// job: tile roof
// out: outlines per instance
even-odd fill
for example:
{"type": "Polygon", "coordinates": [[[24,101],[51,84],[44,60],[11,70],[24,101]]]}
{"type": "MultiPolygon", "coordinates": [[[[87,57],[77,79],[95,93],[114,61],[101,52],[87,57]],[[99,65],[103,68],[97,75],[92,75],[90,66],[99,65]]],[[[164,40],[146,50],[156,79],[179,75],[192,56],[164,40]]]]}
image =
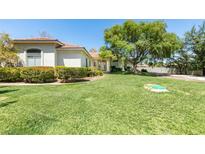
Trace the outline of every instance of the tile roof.
{"type": "Polygon", "coordinates": [[[65,44],[60,47],[60,48],[64,49],[65,48],[84,48],[81,46],[72,44],[64,43],[65,44]]]}
{"type": "Polygon", "coordinates": [[[93,49],[92,48],[89,52],[91,56],[91,57],[96,58],[100,58],[99,54],[98,54],[97,50],[93,49]]]}
{"type": "Polygon", "coordinates": [[[42,42],[43,43],[48,42],[52,43],[56,43],[61,46],[62,45],[64,44],[57,39],[45,37],[38,37],[36,38],[27,38],[13,39],[13,42],[16,43],[22,43],[26,42],[24,43],[33,42],[38,43],[36,42],[41,43],[42,42]]]}
{"type": "Polygon", "coordinates": [[[85,47],[78,45],[67,43],[63,43],[63,45],[57,48],[60,50],[62,49],[63,50],[70,50],[68,49],[75,50],[83,50],[88,56],[92,57],[88,51],[87,51],[85,47]]]}
{"type": "Polygon", "coordinates": [[[13,39],[16,41],[39,41],[43,40],[48,41],[59,41],[57,39],[45,37],[38,37],[34,38],[25,38],[13,39]]]}
{"type": "Polygon", "coordinates": [[[85,48],[85,47],[78,45],[67,43],[60,42],[58,39],[56,39],[45,37],[38,37],[34,38],[27,38],[15,39],[13,40],[15,43],[27,41],[38,41],[36,42],[43,41],[53,41],[58,42],[59,46],[58,45],[57,49],[84,49],[89,56],[93,57],[99,57],[97,56],[99,54],[95,53],[98,54],[95,56],[93,55],[95,54],[91,52],[91,55],[89,51],[88,53],[86,49],[85,48]]]}

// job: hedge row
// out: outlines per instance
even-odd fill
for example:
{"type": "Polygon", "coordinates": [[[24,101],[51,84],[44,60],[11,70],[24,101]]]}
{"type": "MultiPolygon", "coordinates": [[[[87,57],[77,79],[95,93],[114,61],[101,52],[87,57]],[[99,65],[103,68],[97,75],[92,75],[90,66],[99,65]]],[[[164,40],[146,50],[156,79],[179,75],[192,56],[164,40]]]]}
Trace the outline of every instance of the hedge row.
{"type": "Polygon", "coordinates": [[[23,82],[32,83],[39,83],[52,82],[56,80],[55,71],[56,70],[52,67],[24,67],[26,68],[22,68],[21,73],[20,72],[21,76],[21,78],[25,81],[23,82]]]}
{"type": "Polygon", "coordinates": [[[21,68],[15,67],[17,68],[9,67],[7,68],[0,68],[0,81],[2,81],[15,82],[22,81],[21,74],[20,76],[21,68]]]}
{"type": "Polygon", "coordinates": [[[62,81],[63,82],[65,82],[77,79],[81,79],[81,78],[97,76],[103,75],[103,72],[94,68],[86,67],[82,68],[70,67],[59,66],[55,67],[10,67],[0,68],[0,82],[16,82],[23,81],[29,83],[38,83],[53,82],[57,80],[58,79],[62,81]]]}

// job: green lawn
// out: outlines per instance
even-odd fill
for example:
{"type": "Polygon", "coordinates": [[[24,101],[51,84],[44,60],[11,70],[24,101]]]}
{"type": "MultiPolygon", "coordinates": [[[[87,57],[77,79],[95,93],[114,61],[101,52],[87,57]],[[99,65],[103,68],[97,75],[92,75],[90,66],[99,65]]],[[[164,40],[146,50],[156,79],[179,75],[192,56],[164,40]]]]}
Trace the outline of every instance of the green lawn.
{"type": "Polygon", "coordinates": [[[70,84],[55,86],[27,86],[5,87],[0,87],[0,98],[9,97],[5,100],[0,100],[0,134],[205,134],[205,83],[199,83],[188,81],[173,80],[147,76],[127,75],[106,75],[103,79],[91,82],[70,84]],[[156,83],[167,87],[171,92],[158,94],[145,90],[143,86],[148,83],[156,83]]]}

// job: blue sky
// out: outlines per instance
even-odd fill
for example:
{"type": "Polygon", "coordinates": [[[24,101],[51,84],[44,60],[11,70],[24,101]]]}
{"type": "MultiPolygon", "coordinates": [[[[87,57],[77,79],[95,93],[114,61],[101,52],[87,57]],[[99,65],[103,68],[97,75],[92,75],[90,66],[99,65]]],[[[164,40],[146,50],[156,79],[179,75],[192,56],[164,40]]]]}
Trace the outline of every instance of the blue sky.
{"type": "MultiPolygon", "coordinates": [[[[78,44],[84,46],[89,50],[93,48],[99,49],[104,43],[104,30],[116,24],[120,24],[126,21],[121,19],[105,20],[100,19],[98,20],[87,19],[79,20],[44,20],[0,20],[0,32],[5,32],[10,34],[12,38],[21,38],[38,37],[40,32],[45,31],[49,33],[53,38],[56,38],[63,42],[73,43],[74,44],[78,44]]],[[[176,33],[179,37],[183,37],[184,33],[189,30],[190,30],[193,25],[197,25],[202,24],[203,20],[181,20],[164,20],[167,24],[167,31],[176,33]]],[[[145,21],[154,21],[152,20],[142,20],[145,21]]],[[[135,21],[141,21],[140,19],[135,21]]]]}

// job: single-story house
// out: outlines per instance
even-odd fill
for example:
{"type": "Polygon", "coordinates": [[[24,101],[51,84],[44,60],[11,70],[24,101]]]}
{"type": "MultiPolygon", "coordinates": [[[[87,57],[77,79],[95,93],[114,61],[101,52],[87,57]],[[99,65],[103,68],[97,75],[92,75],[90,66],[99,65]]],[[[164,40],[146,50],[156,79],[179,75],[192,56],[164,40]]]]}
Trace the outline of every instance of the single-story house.
{"type": "Polygon", "coordinates": [[[101,59],[96,51],[92,49],[89,53],[85,47],[76,45],[68,44],[62,42],[57,39],[47,38],[30,38],[28,39],[14,39],[13,42],[14,46],[16,47],[18,51],[18,55],[20,58],[20,62],[22,66],[58,66],[79,67],[95,67],[104,71],[109,72],[110,72],[110,60],[108,59],[101,59]]]}

